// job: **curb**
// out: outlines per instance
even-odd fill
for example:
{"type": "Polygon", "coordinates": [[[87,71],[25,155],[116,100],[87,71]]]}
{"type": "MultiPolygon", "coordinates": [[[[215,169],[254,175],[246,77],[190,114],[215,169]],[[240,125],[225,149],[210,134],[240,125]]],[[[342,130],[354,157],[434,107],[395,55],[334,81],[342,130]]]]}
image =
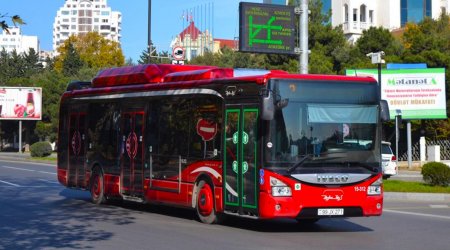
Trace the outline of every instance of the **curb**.
{"type": "Polygon", "coordinates": [[[33,159],[28,155],[19,155],[15,156],[11,155],[4,155],[0,154],[0,160],[10,161],[15,162],[27,162],[38,163],[51,164],[55,164],[56,166],[56,161],[46,160],[37,160],[33,159]]]}
{"type": "Polygon", "coordinates": [[[450,202],[450,194],[436,193],[412,193],[392,192],[384,192],[384,200],[392,201],[399,200],[417,201],[438,202],[450,202]]]}

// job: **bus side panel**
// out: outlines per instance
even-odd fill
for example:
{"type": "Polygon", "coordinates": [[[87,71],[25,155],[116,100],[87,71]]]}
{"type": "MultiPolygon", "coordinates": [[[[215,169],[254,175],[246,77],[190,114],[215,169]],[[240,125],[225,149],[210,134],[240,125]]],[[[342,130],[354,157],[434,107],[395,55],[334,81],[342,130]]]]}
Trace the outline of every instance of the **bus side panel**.
{"type": "Polygon", "coordinates": [[[67,170],[65,169],[60,168],[58,163],[57,176],[59,183],[65,186],[67,186],[67,170]]]}
{"type": "Polygon", "coordinates": [[[118,197],[120,196],[119,189],[120,191],[119,185],[120,187],[120,176],[108,174],[105,174],[104,177],[104,185],[105,195],[110,196],[114,196],[118,197]]]}
{"type": "Polygon", "coordinates": [[[67,176],[68,156],[67,158],[68,152],[68,146],[69,148],[68,141],[68,105],[63,103],[63,101],[61,101],[59,122],[57,146],[57,176],[58,180],[62,185],[67,186],[67,176]]]}
{"type": "Polygon", "coordinates": [[[216,212],[222,212],[224,211],[223,200],[223,188],[218,186],[215,186],[214,190],[215,200],[215,204],[216,212]]]}
{"type": "MultiPolygon", "coordinates": [[[[155,203],[172,204],[172,205],[189,207],[191,206],[189,198],[192,194],[193,184],[187,183],[182,183],[180,186],[179,192],[171,191],[167,191],[161,188],[163,186],[168,183],[158,182],[158,189],[149,188],[145,194],[147,201],[151,203],[155,203]]],[[[148,183],[147,179],[145,183],[148,183]]]]}

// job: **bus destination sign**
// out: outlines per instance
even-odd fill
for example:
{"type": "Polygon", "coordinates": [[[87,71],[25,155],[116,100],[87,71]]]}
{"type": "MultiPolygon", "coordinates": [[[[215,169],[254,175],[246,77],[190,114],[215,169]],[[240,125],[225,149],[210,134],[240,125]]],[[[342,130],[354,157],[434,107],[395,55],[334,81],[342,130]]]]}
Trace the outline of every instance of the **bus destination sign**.
{"type": "Polygon", "coordinates": [[[294,6],[289,6],[266,4],[251,3],[241,2],[239,7],[240,13],[239,51],[245,52],[260,53],[290,54],[294,54],[295,44],[295,17],[294,6]]]}

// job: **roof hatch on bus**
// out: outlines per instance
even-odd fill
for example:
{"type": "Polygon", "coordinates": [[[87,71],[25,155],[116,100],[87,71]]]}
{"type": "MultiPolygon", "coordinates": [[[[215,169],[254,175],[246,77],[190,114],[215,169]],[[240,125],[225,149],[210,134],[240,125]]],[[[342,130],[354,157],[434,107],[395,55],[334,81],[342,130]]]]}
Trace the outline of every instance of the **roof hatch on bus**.
{"type": "Polygon", "coordinates": [[[190,65],[186,66],[161,64],[160,65],[152,64],[147,64],[145,65],[131,66],[125,67],[106,69],[99,72],[97,76],[93,80],[93,87],[107,87],[125,85],[171,82],[208,79],[217,78],[232,77],[233,75],[232,69],[226,69],[213,66],[198,66],[190,65]]]}

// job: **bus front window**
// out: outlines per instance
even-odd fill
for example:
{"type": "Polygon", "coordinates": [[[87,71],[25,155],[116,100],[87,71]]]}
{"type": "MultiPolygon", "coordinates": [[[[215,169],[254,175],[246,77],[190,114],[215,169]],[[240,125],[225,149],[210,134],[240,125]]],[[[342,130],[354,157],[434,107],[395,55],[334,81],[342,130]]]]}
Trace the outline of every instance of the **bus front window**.
{"type": "MultiPolygon", "coordinates": [[[[310,98],[306,101],[292,94],[292,86],[288,90],[290,94],[288,103],[285,107],[277,109],[273,120],[269,122],[268,131],[265,141],[265,159],[267,167],[287,169],[294,165],[304,157],[310,155],[312,159],[301,165],[330,166],[337,163],[362,163],[377,166],[380,158],[376,152],[379,148],[376,143],[377,137],[378,108],[375,104],[357,103],[347,100],[345,104],[340,100],[334,101],[321,98],[326,92],[314,100],[310,98]]],[[[280,98],[284,98],[281,84],[275,90],[280,98]]]]}

